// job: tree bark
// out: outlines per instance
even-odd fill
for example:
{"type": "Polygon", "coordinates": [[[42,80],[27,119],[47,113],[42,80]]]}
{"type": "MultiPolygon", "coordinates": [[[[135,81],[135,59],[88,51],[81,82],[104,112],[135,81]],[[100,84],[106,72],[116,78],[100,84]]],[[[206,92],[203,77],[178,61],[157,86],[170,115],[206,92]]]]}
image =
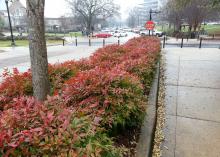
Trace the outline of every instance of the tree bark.
{"type": "Polygon", "coordinates": [[[32,79],[33,87],[34,97],[40,101],[41,101],[45,100],[50,91],[50,87],[48,73],[48,66],[47,51],[45,37],[44,16],[44,12],[45,0],[26,0],[27,7],[27,11],[29,31],[29,46],[31,62],[32,79]]]}

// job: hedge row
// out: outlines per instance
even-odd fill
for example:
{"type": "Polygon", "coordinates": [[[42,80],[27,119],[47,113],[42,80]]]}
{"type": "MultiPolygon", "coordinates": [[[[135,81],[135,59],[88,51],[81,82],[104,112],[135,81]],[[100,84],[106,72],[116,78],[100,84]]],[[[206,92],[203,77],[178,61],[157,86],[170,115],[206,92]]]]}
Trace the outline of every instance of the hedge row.
{"type": "Polygon", "coordinates": [[[4,80],[0,86],[0,156],[29,156],[33,155],[38,156],[80,156],[84,157],[89,156],[108,156],[113,157],[122,156],[125,152],[124,148],[115,146],[111,136],[113,132],[119,128],[127,128],[136,127],[141,125],[145,114],[146,100],[146,95],[149,91],[155,69],[155,65],[160,51],[160,41],[155,37],[142,37],[140,38],[132,39],[122,46],[113,45],[97,50],[89,59],[85,59],[78,61],[69,61],[61,64],[49,65],[49,71],[51,86],[51,94],[45,102],[38,102],[32,97],[31,70],[20,74],[16,68],[12,74],[7,71],[3,72],[4,80]]]}

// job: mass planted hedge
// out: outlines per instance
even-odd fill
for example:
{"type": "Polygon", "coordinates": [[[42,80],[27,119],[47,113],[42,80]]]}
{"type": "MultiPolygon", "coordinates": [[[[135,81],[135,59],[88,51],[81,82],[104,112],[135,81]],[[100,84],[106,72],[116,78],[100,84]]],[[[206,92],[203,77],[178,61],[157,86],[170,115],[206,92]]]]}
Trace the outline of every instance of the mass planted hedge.
{"type": "Polygon", "coordinates": [[[147,97],[154,74],[160,50],[160,42],[158,38],[154,37],[141,37],[132,39],[123,45],[111,45],[97,50],[90,58],[77,61],[68,61],[61,64],[49,65],[49,74],[51,86],[51,94],[45,102],[38,102],[32,96],[31,70],[21,74],[16,68],[11,74],[6,69],[3,75],[4,79],[0,86],[0,156],[10,156],[14,157],[21,156],[38,156],[87,157],[117,157],[126,156],[127,149],[123,146],[116,145],[113,138],[120,133],[119,128],[128,129],[140,126],[144,118],[146,109],[147,97]]]}

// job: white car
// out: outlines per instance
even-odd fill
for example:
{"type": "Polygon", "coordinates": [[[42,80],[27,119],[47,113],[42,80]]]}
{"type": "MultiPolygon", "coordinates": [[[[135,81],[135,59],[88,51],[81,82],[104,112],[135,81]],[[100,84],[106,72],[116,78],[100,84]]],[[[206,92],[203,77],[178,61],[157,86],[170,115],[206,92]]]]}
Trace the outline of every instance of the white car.
{"type": "MultiPolygon", "coordinates": [[[[160,31],[154,30],[153,33],[153,35],[155,35],[159,37],[161,37],[165,34],[164,33],[160,31]]],[[[149,30],[143,30],[145,31],[141,31],[140,34],[141,35],[149,35],[149,30]]],[[[152,35],[152,31],[150,31],[150,35],[152,35]]]]}
{"type": "Polygon", "coordinates": [[[114,37],[127,37],[129,35],[125,32],[121,32],[117,31],[114,33],[114,37]]]}
{"type": "Polygon", "coordinates": [[[130,28],[124,28],[123,31],[128,32],[132,32],[132,29],[130,28]]]}
{"type": "Polygon", "coordinates": [[[153,34],[159,37],[161,37],[165,34],[164,33],[160,31],[155,30],[154,29],[153,34]]]}
{"type": "Polygon", "coordinates": [[[131,31],[135,33],[140,33],[141,30],[137,28],[135,28],[131,31]]]}
{"type": "Polygon", "coordinates": [[[149,31],[147,30],[142,30],[144,31],[140,31],[140,35],[144,36],[145,35],[149,35],[149,31]]]}

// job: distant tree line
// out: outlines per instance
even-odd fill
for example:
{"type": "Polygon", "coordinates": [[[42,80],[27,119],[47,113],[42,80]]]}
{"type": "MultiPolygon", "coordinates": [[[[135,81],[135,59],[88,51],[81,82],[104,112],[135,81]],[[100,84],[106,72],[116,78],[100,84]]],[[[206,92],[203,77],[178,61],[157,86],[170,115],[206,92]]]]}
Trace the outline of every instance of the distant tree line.
{"type": "Polygon", "coordinates": [[[132,28],[133,28],[140,25],[140,17],[139,13],[141,12],[139,12],[137,7],[133,7],[135,8],[130,9],[128,13],[128,16],[127,21],[126,21],[128,26],[132,28]]]}
{"type": "Polygon", "coordinates": [[[164,13],[162,14],[164,19],[175,26],[174,27],[175,31],[181,31],[181,27],[184,23],[188,25],[189,31],[190,32],[200,30],[201,26],[201,24],[207,22],[212,21],[216,21],[220,19],[220,9],[219,11],[220,5],[220,0],[169,0],[167,4],[164,8],[163,11],[164,13]]]}

